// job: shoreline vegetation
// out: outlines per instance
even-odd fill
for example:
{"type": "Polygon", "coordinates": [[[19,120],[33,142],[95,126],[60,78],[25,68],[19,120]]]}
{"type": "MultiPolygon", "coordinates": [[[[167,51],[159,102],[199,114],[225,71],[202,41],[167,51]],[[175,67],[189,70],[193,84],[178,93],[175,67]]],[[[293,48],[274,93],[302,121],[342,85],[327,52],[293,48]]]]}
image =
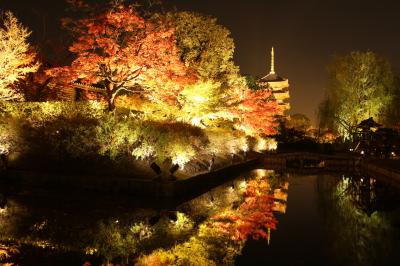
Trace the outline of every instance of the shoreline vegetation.
{"type": "Polygon", "coordinates": [[[64,175],[86,175],[104,177],[132,178],[146,180],[151,180],[157,177],[164,179],[173,177],[179,181],[197,174],[208,172],[254,157],[259,152],[276,148],[276,143],[273,139],[247,136],[240,131],[222,127],[200,128],[183,122],[143,120],[133,110],[116,108],[112,113],[105,111],[105,105],[95,101],[83,102],[44,102],[40,103],[26,102],[17,103],[5,102],[0,103],[1,112],[0,116],[1,148],[7,156],[1,165],[11,169],[41,173],[58,173],[64,175]]]}

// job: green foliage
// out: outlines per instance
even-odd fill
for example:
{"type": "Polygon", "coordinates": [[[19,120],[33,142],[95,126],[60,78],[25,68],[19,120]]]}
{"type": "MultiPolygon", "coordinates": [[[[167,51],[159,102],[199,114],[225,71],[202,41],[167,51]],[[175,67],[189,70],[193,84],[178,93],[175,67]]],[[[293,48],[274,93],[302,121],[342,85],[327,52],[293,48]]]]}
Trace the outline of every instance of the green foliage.
{"type": "Polygon", "coordinates": [[[319,114],[321,126],[331,127],[339,132],[342,136],[349,137],[354,132],[355,128],[361,121],[371,117],[380,121],[382,115],[393,97],[392,92],[394,84],[394,79],[391,67],[387,60],[371,52],[353,52],[347,55],[335,58],[329,68],[331,80],[331,83],[327,92],[326,98],[320,106],[319,114]]]}
{"type": "Polygon", "coordinates": [[[221,235],[221,231],[215,228],[208,226],[202,225],[199,229],[198,236],[198,240],[203,242],[207,244],[206,248],[208,256],[211,260],[217,262],[217,265],[234,265],[235,259],[240,253],[243,247],[243,243],[237,242],[233,240],[228,236],[224,235],[221,235]]]}
{"type": "Polygon", "coordinates": [[[107,223],[100,222],[95,237],[93,245],[96,251],[104,257],[107,262],[117,258],[122,258],[128,263],[129,258],[134,256],[139,251],[141,242],[151,237],[152,232],[148,225],[144,224],[143,222],[134,224],[130,226],[126,225],[121,225],[118,220],[107,223]]]}
{"type": "Polygon", "coordinates": [[[5,121],[4,118],[0,118],[0,154],[8,154],[10,150],[14,150],[17,145],[20,140],[15,136],[18,136],[17,132],[18,128],[18,123],[14,120],[9,120],[5,121]]]}
{"type": "Polygon", "coordinates": [[[241,248],[241,244],[234,241],[216,229],[206,225],[201,225],[196,235],[192,237],[186,242],[177,245],[173,248],[169,250],[164,250],[160,249],[147,256],[142,256],[136,265],[206,265],[234,265],[234,259],[240,252],[241,248]]]}
{"type": "Polygon", "coordinates": [[[95,129],[95,140],[99,145],[99,154],[106,156],[108,156],[113,159],[117,159],[118,157],[129,156],[132,152],[133,147],[138,143],[141,134],[139,124],[136,120],[126,116],[115,114],[117,113],[110,113],[108,114],[104,114],[101,121],[97,125],[95,129]]]}
{"type": "Polygon", "coordinates": [[[230,36],[230,31],[223,26],[218,24],[216,19],[209,16],[188,12],[177,12],[175,13],[169,13],[168,16],[173,22],[176,28],[177,42],[181,58],[185,65],[195,69],[202,79],[209,79],[229,81],[230,75],[238,73],[238,69],[233,63],[234,44],[233,40],[230,36]]]}
{"type": "Polygon", "coordinates": [[[129,158],[133,155],[136,159],[154,159],[160,163],[169,160],[183,166],[201,150],[209,142],[201,129],[182,122],[174,122],[143,120],[130,113],[118,112],[107,113],[104,106],[94,102],[71,103],[49,102],[42,103],[4,103],[0,105],[1,110],[0,123],[0,140],[1,148],[4,152],[21,150],[22,148],[27,152],[44,154],[60,160],[67,158],[77,158],[102,156],[113,159],[129,158]]]}
{"type": "MultiPolygon", "coordinates": [[[[178,96],[178,103],[181,107],[181,114],[183,121],[187,121],[194,125],[202,127],[207,127],[215,125],[217,119],[230,121],[234,119],[234,113],[232,108],[239,103],[245,89],[247,88],[245,79],[239,75],[239,69],[234,63],[233,58],[234,48],[234,43],[229,30],[218,23],[216,19],[208,16],[190,12],[171,12],[166,15],[167,19],[175,26],[176,32],[177,44],[181,59],[187,67],[191,68],[196,72],[198,79],[196,83],[185,86],[178,96]]],[[[177,121],[181,121],[179,117],[177,121]]]]}
{"type": "Polygon", "coordinates": [[[176,212],[176,220],[172,220],[166,215],[162,215],[157,223],[151,227],[152,231],[152,236],[147,239],[141,243],[143,250],[153,250],[156,248],[170,248],[177,244],[188,240],[194,231],[194,223],[189,216],[185,214],[180,212],[176,212]]]}
{"type": "Polygon", "coordinates": [[[291,115],[290,116],[290,120],[287,121],[286,126],[286,127],[291,128],[293,128],[300,131],[305,131],[311,127],[311,121],[306,115],[298,113],[291,115]]]}
{"type": "Polygon", "coordinates": [[[145,121],[139,123],[141,132],[140,137],[140,142],[138,146],[134,147],[132,153],[137,159],[150,157],[155,158],[159,163],[163,163],[166,159],[171,159],[173,163],[176,163],[183,167],[190,159],[196,155],[198,151],[206,145],[207,140],[200,128],[192,126],[191,125],[179,122],[162,122],[145,121]]]}
{"type": "Polygon", "coordinates": [[[24,119],[33,126],[39,126],[46,122],[55,120],[61,117],[67,118],[84,117],[91,119],[96,119],[103,115],[104,106],[100,103],[95,101],[90,101],[86,102],[37,102],[15,103],[11,103],[1,102],[0,105],[1,117],[5,118],[10,117],[17,119],[24,119]]]}
{"type": "Polygon", "coordinates": [[[0,141],[2,146],[6,146],[8,151],[17,151],[28,150],[43,143],[51,147],[54,151],[67,144],[66,150],[71,149],[71,153],[74,153],[74,149],[80,149],[79,144],[76,140],[71,141],[70,138],[78,138],[81,142],[88,133],[85,129],[89,127],[85,122],[92,121],[100,116],[102,112],[102,106],[95,102],[81,103],[65,103],[59,102],[49,103],[51,102],[35,103],[31,102],[27,103],[12,103],[2,102],[0,105],[0,141]],[[78,144],[78,146],[70,146],[74,143],[78,144]]]}
{"type": "Polygon", "coordinates": [[[0,107],[1,108],[0,127],[2,130],[1,135],[7,139],[12,139],[14,143],[9,151],[43,152],[60,159],[67,157],[77,157],[95,151],[96,142],[92,139],[96,131],[94,131],[96,122],[103,114],[103,107],[96,102],[78,103],[48,102],[38,103],[28,102],[30,103],[2,103],[0,107]]]}
{"type": "Polygon", "coordinates": [[[256,90],[261,89],[261,88],[258,83],[256,77],[250,75],[246,75],[245,77],[246,81],[246,83],[248,87],[249,88],[253,90],[256,90]]]}

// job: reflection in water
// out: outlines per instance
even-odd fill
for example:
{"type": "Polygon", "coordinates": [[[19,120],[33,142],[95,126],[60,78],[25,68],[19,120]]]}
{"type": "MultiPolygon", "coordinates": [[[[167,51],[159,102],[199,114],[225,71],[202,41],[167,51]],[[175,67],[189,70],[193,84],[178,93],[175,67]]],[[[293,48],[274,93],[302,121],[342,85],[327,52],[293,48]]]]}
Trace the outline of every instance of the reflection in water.
{"type": "MultiPolygon", "coordinates": [[[[329,259],[323,264],[340,265],[388,265],[399,246],[396,224],[400,224],[399,194],[397,190],[371,178],[327,175],[299,178],[290,175],[291,189],[291,196],[288,198],[289,184],[289,176],[277,174],[270,170],[258,169],[216,188],[196,198],[172,208],[159,209],[131,207],[130,204],[115,201],[98,203],[99,206],[82,208],[81,202],[58,201],[45,199],[41,202],[25,197],[25,192],[15,196],[7,190],[7,202],[0,210],[0,263],[32,264],[41,265],[51,257],[62,258],[45,265],[82,265],[88,260],[93,266],[111,262],[126,265],[233,265],[245,246],[249,248],[249,243],[261,243],[263,251],[275,249],[282,236],[282,232],[291,232],[286,241],[292,241],[293,230],[298,230],[298,226],[305,221],[309,224],[308,230],[317,230],[315,224],[318,217],[304,218],[313,212],[302,208],[311,208],[306,205],[290,205],[292,197],[297,197],[295,201],[307,197],[317,204],[319,212],[314,212],[321,216],[324,230],[318,231],[325,244],[317,246],[322,250],[311,251],[323,253],[329,259]],[[306,183],[311,189],[306,191],[301,189],[301,182],[306,183]],[[288,203],[291,209],[286,213],[288,203]],[[292,206],[299,206],[295,211],[292,206]],[[271,232],[276,231],[271,238],[271,232]],[[260,239],[267,241],[252,241],[260,239]]],[[[288,253],[288,259],[292,250],[283,247],[282,253],[288,253]]],[[[304,241],[313,241],[309,237],[304,241]]],[[[272,255],[264,252],[264,256],[272,255]]],[[[143,206],[143,201],[137,206],[143,206]]]]}
{"type": "Polygon", "coordinates": [[[318,178],[318,185],[319,200],[324,216],[324,220],[328,229],[328,239],[332,239],[327,248],[328,256],[332,258],[331,265],[397,265],[393,258],[399,250],[393,250],[398,244],[399,230],[394,225],[400,221],[398,205],[400,199],[397,190],[388,186],[383,184],[372,178],[366,177],[354,177],[344,176],[338,179],[318,178]]]}
{"type": "Polygon", "coordinates": [[[198,231],[187,241],[175,246],[171,249],[158,250],[146,256],[140,258],[137,265],[234,265],[235,259],[249,238],[255,239],[264,238],[270,241],[270,232],[275,229],[278,222],[273,211],[286,211],[286,206],[288,183],[270,171],[259,169],[252,172],[248,179],[238,179],[226,186],[222,186],[182,206],[187,209],[192,210],[204,203],[197,212],[209,218],[199,225],[198,231]],[[203,208],[207,205],[211,208],[203,208]]]}
{"type": "MultiPolygon", "coordinates": [[[[271,171],[258,169],[241,178],[237,178],[171,210],[133,209],[117,209],[118,203],[83,209],[77,203],[42,200],[45,202],[31,204],[30,200],[24,200],[23,196],[8,200],[7,207],[0,213],[0,243],[5,244],[0,247],[0,251],[8,255],[0,257],[1,262],[11,262],[24,264],[25,253],[35,253],[37,257],[59,256],[64,252],[68,258],[63,265],[82,265],[86,260],[95,265],[110,262],[128,264],[139,257],[138,265],[157,264],[156,261],[184,265],[192,263],[198,265],[233,264],[244,243],[249,237],[270,239],[270,230],[275,229],[277,221],[274,215],[275,211],[285,212],[288,184],[271,171]],[[148,257],[142,255],[152,252],[148,257]],[[17,247],[11,252],[11,247],[17,247]]],[[[35,262],[40,265],[43,260],[35,262]]]]}
{"type": "Polygon", "coordinates": [[[352,178],[343,176],[342,180],[338,184],[336,190],[339,199],[343,199],[343,196],[347,196],[351,202],[354,207],[362,211],[370,217],[377,209],[376,202],[376,196],[375,189],[376,180],[372,178],[367,177],[359,178],[352,178]]]}
{"type": "Polygon", "coordinates": [[[271,194],[271,188],[266,177],[260,177],[248,182],[246,189],[243,196],[245,198],[238,208],[226,210],[212,217],[208,225],[221,229],[221,231],[229,235],[233,240],[240,241],[246,241],[250,236],[254,239],[264,238],[270,240],[270,230],[275,229],[278,222],[274,216],[273,212],[274,202],[274,197],[275,193],[271,194]]]}

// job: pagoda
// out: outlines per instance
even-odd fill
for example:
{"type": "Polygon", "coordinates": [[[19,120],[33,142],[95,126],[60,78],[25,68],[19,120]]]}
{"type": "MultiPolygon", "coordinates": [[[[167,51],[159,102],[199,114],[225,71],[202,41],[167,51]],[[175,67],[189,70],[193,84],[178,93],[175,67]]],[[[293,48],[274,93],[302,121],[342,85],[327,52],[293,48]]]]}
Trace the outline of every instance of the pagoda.
{"type": "Polygon", "coordinates": [[[265,76],[258,80],[258,86],[262,89],[267,89],[271,90],[274,97],[277,101],[279,109],[281,110],[284,115],[290,108],[290,104],[288,101],[290,97],[289,92],[289,83],[288,79],[283,78],[275,73],[274,58],[274,49],[272,46],[271,53],[271,68],[269,73],[265,76]]]}

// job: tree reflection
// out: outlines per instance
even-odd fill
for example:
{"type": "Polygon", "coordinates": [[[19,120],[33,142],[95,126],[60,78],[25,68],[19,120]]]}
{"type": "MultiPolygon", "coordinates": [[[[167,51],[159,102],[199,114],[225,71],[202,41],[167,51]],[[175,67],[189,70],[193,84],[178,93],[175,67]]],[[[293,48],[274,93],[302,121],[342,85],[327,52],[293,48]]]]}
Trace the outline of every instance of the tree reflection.
{"type": "Polygon", "coordinates": [[[76,205],[64,204],[62,200],[54,204],[46,202],[31,204],[31,202],[15,195],[8,196],[6,206],[0,214],[0,253],[9,252],[0,259],[0,263],[9,262],[23,264],[33,258],[25,257],[26,252],[39,254],[47,259],[74,254],[72,260],[76,262],[84,259],[93,262],[130,264],[142,254],[150,253],[150,255],[141,257],[139,264],[145,261],[156,262],[166,261],[170,264],[191,265],[233,265],[245,242],[250,238],[256,239],[263,238],[270,240],[271,230],[275,229],[278,221],[275,217],[275,212],[285,212],[288,186],[288,182],[273,172],[259,169],[246,176],[229,182],[177,207],[176,210],[128,209],[124,211],[102,206],[104,210],[86,208],[92,205],[79,206],[83,211],[76,211],[76,205]],[[20,254],[15,253],[20,248],[20,254]]]}
{"type": "Polygon", "coordinates": [[[270,240],[270,230],[275,229],[278,222],[273,213],[274,199],[273,194],[270,194],[270,188],[267,179],[256,179],[248,182],[247,188],[244,197],[244,201],[236,210],[228,210],[218,215],[214,216],[211,220],[211,224],[215,226],[231,236],[233,240],[242,241],[246,241],[250,236],[254,239],[264,238],[270,240]]]}
{"type": "Polygon", "coordinates": [[[394,210],[387,210],[387,201],[398,201],[400,196],[388,198],[384,194],[388,191],[382,190],[383,184],[372,178],[366,177],[351,177],[345,176],[333,179],[331,177],[322,176],[318,178],[319,203],[324,216],[324,221],[328,229],[329,241],[327,248],[330,257],[335,259],[329,263],[333,265],[388,265],[393,251],[392,246],[398,235],[398,230],[393,227],[393,219],[399,219],[399,212],[394,210]]]}
{"type": "Polygon", "coordinates": [[[212,195],[204,195],[193,201],[197,204],[205,204],[200,209],[210,205],[214,207],[208,214],[213,213],[209,219],[199,225],[198,231],[189,240],[178,245],[171,249],[160,249],[140,258],[137,265],[234,265],[236,256],[240,253],[246,241],[250,238],[256,239],[263,238],[270,241],[271,230],[275,229],[278,222],[274,215],[275,211],[286,212],[287,189],[289,185],[287,181],[271,172],[261,169],[252,172],[252,177],[248,179],[239,179],[235,182],[212,191],[212,195]]]}
{"type": "Polygon", "coordinates": [[[278,221],[275,217],[274,212],[278,212],[285,213],[286,209],[287,193],[289,183],[281,178],[276,176],[274,172],[269,171],[262,169],[258,169],[252,172],[256,177],[248,181],[242,181],[241,189],[244,189],[242,203],[236,208],[232,208],[221,212],[215,215],[210,219],[209,224],[220,229],[224,233],[229,235],[233,240],[240,241],[245,241],[251,238],[257,240],[261,238],[267,239],[269,244],[271,230],[275,230],[278,221]]]}

